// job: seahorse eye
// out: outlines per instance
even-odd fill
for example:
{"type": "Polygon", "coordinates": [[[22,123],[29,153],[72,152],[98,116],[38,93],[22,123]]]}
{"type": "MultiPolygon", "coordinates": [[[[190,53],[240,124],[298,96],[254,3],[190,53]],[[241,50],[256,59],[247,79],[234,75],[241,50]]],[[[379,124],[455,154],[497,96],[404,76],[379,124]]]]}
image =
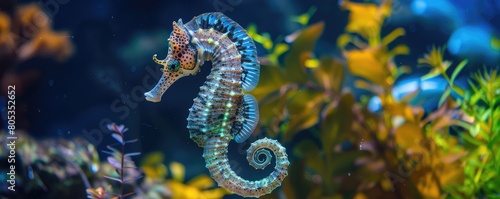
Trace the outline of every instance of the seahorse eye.
{"type": "Polygon", "coordinates": [[[175,72],[179,70],[180,68],[180,64],[176,59],[172,59],[167,65],[169,71],[175,72]]]}

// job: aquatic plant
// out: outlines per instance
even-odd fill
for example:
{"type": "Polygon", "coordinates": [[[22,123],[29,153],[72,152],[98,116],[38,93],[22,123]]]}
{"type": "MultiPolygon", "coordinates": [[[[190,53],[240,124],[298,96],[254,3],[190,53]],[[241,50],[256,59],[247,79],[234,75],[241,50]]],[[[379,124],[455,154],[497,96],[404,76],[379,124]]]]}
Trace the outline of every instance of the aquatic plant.
{"type": "Polygon", "coordinates": [[[148,188],[145,190],[149,190],[146,194],[147,198],[170,198],[179,199],[188,198],[213,199],[222,198],[226,195],[231,194],[231,192],[223,188],[213,188],[217,186],[215,183],[208,175],[204,174],[199,175],[188,181],[184,181],[185,169],[181,163],[177,162],[171,162],[167,168],[164,163],[164,157],[162,152],[154,152],[146,155],[141,164],[141,168],[145,174],[145,184],[148,188]],[[166,194],[162,191],[164,186],[168,187],[170,192],[166,194]],[[167,179],[168,170],[170,170],[171,175],[167,179]]]}
{"type": "MultiPolygon", "coordinates": [[[[399,77],[410,72],[410,66],[397,66],[393,60],[395,56],[409,54],[409,48],[403,44],[396,45],[391,49],[387,46],[397,38],[404,35],[404,29],[398,28],[384,37],[379,36],[384,18],[390,15],[391,1],[384,1],[379,5],[355,3],[342,0],[342,7],[350,11],[350,18],[345,33],[338,38],[337,43],[345,58],[347,68],[351,74],[361,78],[355,81],[355,86],[370,91],[381,100],[382,110],[375,113],[370,112],[367,105],[366,97],[361,96],[358,103],[351,94],[342,91],[343,65],[339,59],[327,57],[316,60],[311,49],[322,31],[322,22],[302,29],[285,57],[283,65],[273,62],[262,62],[262,81],[251,93],[255,95],[261,105],[261,119],[264,131],[271,135],[280,136],[285,141],[291,141],[300,134],[310,134],[294,147],[294,156],[290,170],[290,181],[285,180],[283,193],[292,198],[336,197],[337,191],[357,197],[387,197],[389,192],[392,197],[440,198],[454,195],[449,191],[461,186],[461,181],[464,177],[462,165],[469,149],[462,144],[462,137],[453,136],[451,132],[457,126],[471,128],[464,118],[456,115],[464,115],[461,109],[465,107],[451,98],[451,91],[463,95],[468,92],[454,83],[460,70],[464,68],[468,61],[463,61],[456,66],[456,70],[450,77],[445,73],[452,63],[442,59],[442,49],[433,48],[430,53],[419,59],[419,63],[431,66],[431,72],[421,79],[431,78],[442,73],[451,86],[440,100],[438,110],[425,114],[422,108],[409,103],[417,94],[418,90],[397,101],[393,96],[393,88],[399,77]],[[333,161],[338,157],[342,162],[333,161]]],[[[490,72],[478,76],[483,85],[493,85],[484,79],[496,77],[496,73],[490,72]]],[[[473,170],[476,184],[484,168],[476,166],[473,170]]],[[[492,165],[486,179],[496,176],[492,165]]],[[[482,185],[474,184],[475,195],[482,185]]],[[[476,100],[486,91],[481,91],[475,96],[476,100]]],[[[488,185],[492,188],[496,181],[490,180],[488,185]]],[[[474,125],[476,132],[482,125],[474,125]]]]}
{"type": "MultiPolygon", "coordinates": [[[[136,183],[140,174],[131,158],[132,157],[141,153],[124,153],[125,148],[125,144],[135,142],[137,140],[123,140],[124,133],[128,130],[123,125],[109,124],[109,129],[115,133],[110,134],[117,140],[121,147],[121,151],[108,145],[108,152],[109,156],[106,162],[100,162],[99,155],[94,146],[86,140],[81,138],[65,139],[61,138],[53,139],[36,140],[19,129],[16,133],[18,138],[16,144],[16,180],[19,187],[13,196],[11,192],[1,193],[13,198],[32,198],[36,196],[38,198],[67,198],[74,197],[75,194],[85,196],[85,188],[89,198],[122,198],[130,195],[135,192],[128,192],[124,194],[125,190],[134,189],[139,198],[143,198],[142,191],[136,183]],[[118,186],[113,182],[119,182],[118,186]],[[91,187],[97,187],[95,190],[91,187]]],[[[6,132],[0,132],[1,140],[0,157],[3,158],[7,154],[8,149],[6,132]]]]}
{"type": "Polygon", "coordinates": [[[431,67],[431,71],[425,76],[426,78],[441,75],[447,80],[449,89],[442,96],[442,100],[447,99],[459,109],[459,117],[451,124],[460,128],[456,129],[458,135],[462,140],[462,146],[468,153],[461,158],[464,164],[463,169],[463,182],[446,188],[446,190],[453,198],[479,198],[484,197],[493,198],[498,197],[499,192],[495,187],[500,187],[500,155],[496,152],[499,150],[500,138],[500,123],[496,118],[500,118],[500,100],[497,96],[500,92],[500,80],[497,69],[485,70],[479,72],[473,73],[468,81],[470,88],[466,90],[454,84],[456,78],[468,62],[465,60],[459,63],[452,72],[451,78],[447,73],[447,69],[452,65],[451,61],[444,60],[442,48],[433,47],[429,53],[419,60],[419,64],[424,64],[431,67]],[[454,99],[450,99],[451,93],[455,93],[459,96],[454,99]]]}
{"type": "Polygon", "coordinates": [[[132,143],[138,141],[138,139],[128,140],[124,140],[124,133],[129,130],[123,125],[119,125],[112,123],[107,126],[109,130],[113,132],[111,135],[117,141],[120,146],[120,149],[117,149],[108,144],[107,148],[111,151],[103,151],[107,154],[111,156],[107,157],[107,163],[114,168],[116,172],[111,172],[107,175],[102,176],[108,179],[119,183],[118,193],[110,193],[104,189],[100,186],[96,189],[90,188],[90,187],[86,189],[89,198],[94,199],[100,199],[109,198],[110,195],[114,195],[116,196],[111,198],[124,198],[135,193],[132,191],[124,193],[126,185],[130,185],[135,188],[136,184],[135,181],[140,177],[140,173],[136,169],[134,161],[130,157],[140,155],[140,152],[125,153],[125,145],[128,143],[132,143]]]}
{"type": "MultiPolygon", "coordinates": [[[[344,70],[340,60],[328,56],[317,59],[313,52],[314,45],[324,28],[324,23],[315,23],[297,32],[292,44],[284,59],[284,64],[263,61],[261,65],[261,83],[251,92],[260,103],[261,125],[266,128],[261,128],[267,135],[282,137],[283,141],[288,142],[292,141],[294,137],[300,133],[312,134],[312,139],[304,139],[295,146],[290,171],[290,177],[284,181],[283,191],[288,198],[314,198],[330,196],[334,195],[339,186],[335,179],[342,173],[347,173],[350,167],[354,165],[355,159],[366,154],[362,151],[352,151],[342,152],[342,149],[333,150],[345,139],[353,121],[351,108],[354,104],[354,98],[351,93],[342,91],[344,70]],[[342,163],[337,163],[342,159],[342,163]]],[[[263,57],[264,61],[268,56],[263,57]]]]}
{"type": "MultiPolygon", "coordinates": [[[[31,137],[21,130],[17,130],[16,134],[18,138],[16,142],[16,178],[18,188],[16,187],[15,195],[9,195],[13,192],[3,192],[1,193],[12,198],[31,198],[35,197],[42,198],[65,198],[78,193],[84,194],[84,187],[89,187],[93,182],[88,179],[93,179],[97,177],[96,173],[101,167],[98,154],[94,146],[86,140],[81,138],[65,139],[51,139],[37,140],[31,137]],[[53,183],[62,181],[66,183],[53,183]]],[[[5,158],[9,149],[7,143],[8,141],[6,131],[0,132],[0,143],[2,144],[0,150],[0,157],[5,158]]]]}

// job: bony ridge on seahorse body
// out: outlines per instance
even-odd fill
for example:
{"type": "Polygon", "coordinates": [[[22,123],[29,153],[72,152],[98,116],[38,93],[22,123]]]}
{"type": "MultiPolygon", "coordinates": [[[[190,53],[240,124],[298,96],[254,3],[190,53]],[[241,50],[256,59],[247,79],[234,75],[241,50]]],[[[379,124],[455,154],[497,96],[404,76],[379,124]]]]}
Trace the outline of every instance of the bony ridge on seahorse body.
{"type": "Polygon", "coordinates": [[[230,167],[227,156],[228,144],[233,138],[236,142],[241,143],[250,137],[257,125],[259,117],[258,105],[254,97],[249,94],[243,94],[243,90],[250,91],[255,88],[259,79],[260,65],[257,59],[256,47],[253,41],[242,27],[221,13],[206,13],[195,17],[185,25],[180,18],[178,22],[173,22],[173,30],[168,40],[170,45],[167,56],[164,60],[159,60],[155,54],[153,60],[164,67],[162,76],[157,85],[150,91],[145,94],[147,101],[159,102],[164,92],[177,80],[184,76],[197,74],[206,59],[211,61],[213,66],[191,108],[187,119],[190,136],[199,146],[204,148],[203,156],[212,177],[217,181],[219,185],[237,194],[247,197],[258,197],[269,193],[280,185],[286,176],[289,163],[285,149],[279,142],[266,138],[260,139],[253,142],[247,151],[247,158],[251,166],[257,169],[262,169],[269,165],[272,158],[269,150],[273,152],[276,157],[276,164],[273,172],[265,178],[255,181],[249,181],[241,178],[230,167]],[[259,159],[259,155],[266,155],[264,160],[259,159]]]}

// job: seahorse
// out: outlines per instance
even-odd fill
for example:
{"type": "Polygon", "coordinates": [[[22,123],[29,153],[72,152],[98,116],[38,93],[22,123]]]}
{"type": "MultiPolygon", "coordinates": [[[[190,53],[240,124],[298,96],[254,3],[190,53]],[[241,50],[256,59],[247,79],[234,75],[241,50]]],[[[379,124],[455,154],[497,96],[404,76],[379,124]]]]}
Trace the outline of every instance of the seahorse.
{"type": "Polygon", "coordinates": [[[264,138],[254,141],[247,150],[247,159],[250,165],[257,169],[263,169],[270,164],[272,157],[271,150],[276,158],[275,168],[271,174],[259,180],[251,181],[242,178],[235,173],[230,166],[227,155],[229,142],[234,139],[237,143],[241,143],[248,139],[258,125],[259,113],[257,101],[251,94],[244,94],[243,90],[247,92],[255,88],[259,80],[260,66],[255,45],[244,28],[220,12],[200,14],[184,25],[181,18],[177,23],[173,21],[173,29],[168,40],[170,44],[166,58],[162,60],[158,59],[155,53],[153,60],[164,67],[162,76],[156,86],[150,91],[145,93],[146,100],[153,102],[159,102],[167,89],[176,81],[182,77],[197,74],[200,70],[201,65],[207,60],[212,62],[212,68],[193,103],[187,119],[187,126],[191,139],[204,149],[203,156],[205,158],[206,166],[214,180],[221,186],[236,194],[246,197],[258,197],[272,192],[275,188],[279,187],[286,176],[289,163],[285,148],[275,140],[264,138]],[[265,155],[265,159],[259,159],[260,155],[265,155]]]}

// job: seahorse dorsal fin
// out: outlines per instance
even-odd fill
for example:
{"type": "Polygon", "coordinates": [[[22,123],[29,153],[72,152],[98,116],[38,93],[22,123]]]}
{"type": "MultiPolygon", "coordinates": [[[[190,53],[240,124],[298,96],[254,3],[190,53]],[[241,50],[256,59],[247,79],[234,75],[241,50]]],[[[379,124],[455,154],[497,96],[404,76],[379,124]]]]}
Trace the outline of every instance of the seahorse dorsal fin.
{"type": "Polygon", "coordinates": [[[256,100],[251,94],[246,94],[243,98],[242,106],[238,109],[236,122],[232,130],[232,134],[234,135],[234,139],[237,143],[241,143],[248,139],[255,129],[258,123],[259,118],[259,114],[258,105],[256,100]]]}
{"type": "MultiPolygon", "coordinates": [[[[173,26],[173,30],[169,39],[173,44],[181,45],[185,45],[189,43],[189,37],[187,32],[182,28],[183,24],[181,19],[180,18],[177,24],[174,20],[172,24],[173,26]],[[175,35],[174,39],[173,37],[172,39],[172,35],[175,35]]],[[[184,46],[182,46],[178,48],[184,48],[184,46]]]]}

